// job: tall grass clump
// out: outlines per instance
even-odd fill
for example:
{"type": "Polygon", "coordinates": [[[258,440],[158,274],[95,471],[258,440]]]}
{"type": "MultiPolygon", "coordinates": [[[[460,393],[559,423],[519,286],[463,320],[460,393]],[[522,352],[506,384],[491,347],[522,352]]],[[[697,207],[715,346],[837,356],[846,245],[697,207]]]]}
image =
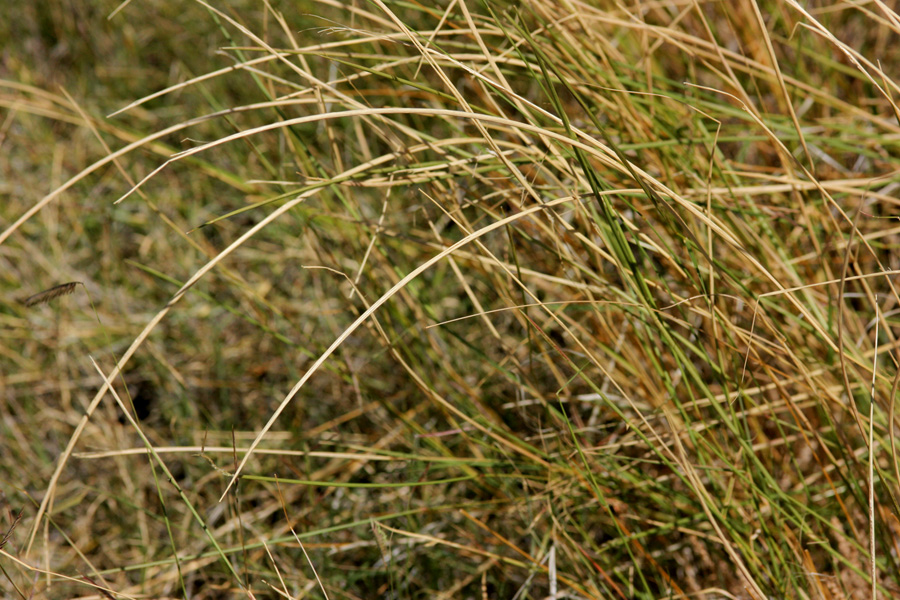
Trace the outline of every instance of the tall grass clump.
{"type": "Polygon", "coordinates": [[[900,596],[900,482],[895,425],[900,377],[897,195],[900,161],[899,16],[885,2],[557,2],[236,1],[67,2],[8,8],[0,69],[2,340],[0,344],[0,589],[9,598],[606,598],[886,599],[900,596]]]}

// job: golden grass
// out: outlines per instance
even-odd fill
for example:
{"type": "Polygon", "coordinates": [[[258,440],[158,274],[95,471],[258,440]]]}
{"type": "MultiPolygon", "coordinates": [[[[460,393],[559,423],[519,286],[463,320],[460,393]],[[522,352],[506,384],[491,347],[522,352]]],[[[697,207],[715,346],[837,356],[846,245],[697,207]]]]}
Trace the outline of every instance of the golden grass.
{"type": "Polygon", "coordinates": [[[121,7],[69,0],[66,10],[15,9],[0,86],[3,205],[0,243],[8,305],[2,316],[0,430],[5,526],[0,548],[0,586],[10,597],[645,598],[889,598],[900,594],[898,468],[893,429],[898,376],[896,317],[898,144],[897,15],[886,4],[633,2],[407,3],[137,3],[121,7]]]}

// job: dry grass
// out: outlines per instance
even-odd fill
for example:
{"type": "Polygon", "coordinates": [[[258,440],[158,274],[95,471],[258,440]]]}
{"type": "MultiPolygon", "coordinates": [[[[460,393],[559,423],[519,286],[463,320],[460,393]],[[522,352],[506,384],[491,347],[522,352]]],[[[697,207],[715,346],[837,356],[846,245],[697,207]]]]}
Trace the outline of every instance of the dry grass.
{"type": "Polygon", "coordinates": [[[900,372],[897,349],[898,202],[897,15],[882,3],[567,2],[408,4],[318,2],[132,3],[107,20],[117,4],[70,0],[58,6],[11,8],[0,74],[2,325],[0,347],[1,588],[8,597],[170,598],[889,598],[900,595],[900,484],[893,416],[900,372]]]}

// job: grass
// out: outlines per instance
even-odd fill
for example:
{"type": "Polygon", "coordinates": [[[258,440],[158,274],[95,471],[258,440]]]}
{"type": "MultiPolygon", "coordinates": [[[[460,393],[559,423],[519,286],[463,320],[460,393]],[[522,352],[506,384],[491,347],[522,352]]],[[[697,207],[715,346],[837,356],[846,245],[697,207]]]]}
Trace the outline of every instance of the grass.
{"type": "Polygon", "coordinates": [[[889,598],[900,595],[900,472],[895,436],[898,365],[898,149],[897,15],[882,3],[531,2],[527,3],[281,2],[67,2],[9,8],[0,67],[0,284],[2,288],[0,439],[0,589],[10,598],[749,598],[889,598]]]}

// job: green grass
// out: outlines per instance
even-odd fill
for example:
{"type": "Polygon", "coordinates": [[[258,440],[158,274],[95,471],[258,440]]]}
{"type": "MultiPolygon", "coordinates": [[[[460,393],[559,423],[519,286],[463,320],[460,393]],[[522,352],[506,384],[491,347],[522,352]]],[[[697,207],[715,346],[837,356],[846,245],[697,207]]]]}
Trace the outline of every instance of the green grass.
{"type": "Polygon", "coordinates": [[[900,480],[894,430],[898,382],[896,189],[900,180],[896,16],[880,3],[606,3],[444,3],[439,7],[399,2],[132,2],[70,0],[11,8],[0,28],[0,284],[2,292],[0,355],[0,590],[9,598],[706,598],[889,598],[900,595],[900,480]],[[36,295],[72,281],[65,294],[36,295]]]}

